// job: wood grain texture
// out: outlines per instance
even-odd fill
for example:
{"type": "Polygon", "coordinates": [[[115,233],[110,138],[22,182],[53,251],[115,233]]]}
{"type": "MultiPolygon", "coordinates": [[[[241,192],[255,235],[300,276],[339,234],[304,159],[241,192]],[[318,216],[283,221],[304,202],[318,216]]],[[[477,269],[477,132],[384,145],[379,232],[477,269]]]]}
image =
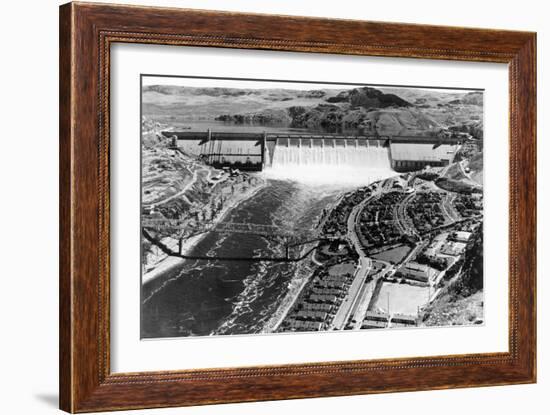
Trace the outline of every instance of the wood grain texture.
{"type": "Polygon", "coordinates": [[[72,246],[70,233],[71,229],[71,153],[72,129],[71,120],[73,119],[71,103],[73,101],[71,83],[72,75],[71,71],[72,39],[72,22],[70,8],[66,7],[60,9],[59,70],[60,81],[59,88],[59,97],[60,107],[59,120],[60,142],[59,169],[60,173],[59,180],[60,197],[59,204],[59,226],[60,250],[59,266],[60,272],[59,295],[59,347],[60,351],[59,372],[61,377],[59,399],[60,407],[71,411],[73,402],[72,393],[73,375],[72,364],[72,310],[71,265],[72,246]]]}
{"type": "Polygon", "coordinates": [[[328,396],[534,382],[536,377],[536,329],[535,310],[536,274],[536,37],[533,33],[357,21],[228,13],[158,8],[71,3],[60,8],[60,407],[69,412],[78,412],[328,396]],[[299,52],[346,54],[509,63],[510,72],[510,313],[509,352],[457,356],[298,364],[294,365],[119,374],[110,372],[109,293],[109,89],[110,45],[117,42],[280,50],[299,52]]]}

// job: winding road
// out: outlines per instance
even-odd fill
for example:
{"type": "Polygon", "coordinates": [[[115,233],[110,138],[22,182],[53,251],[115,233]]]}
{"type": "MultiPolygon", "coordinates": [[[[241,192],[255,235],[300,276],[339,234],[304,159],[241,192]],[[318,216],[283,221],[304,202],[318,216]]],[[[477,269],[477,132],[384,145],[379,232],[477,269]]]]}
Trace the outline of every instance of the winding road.
{"type": "Polygon", "coordinates": [[[358,219],[357,218],[365,205],[374,197],[379,193],[375,192],[353,208],[348,218],[347,225],[347,238],[356,251],[359,256],[359,262],[356,269],[353,281],[331,324],[331,328],[335,330],[342,330],[345,326],[351,314],[357,307],[357,303],[362,299],[364,291],[364,286],[367,278],[372,267],[372,261],[365,253],[356,231],[358,219]]]}
{"type": "Polygon", "coordinates": [[[204,171],[210,175],[210,170],[205,168],[198,168],[193,171],[193,176],[191,181],[186,185],[178,192],[164,199],[148,204],[144,204],[144,206],[150,207],[154,208],[155,207],[166,203],[177,198],[183,198],[187,203],[192,204],[192,202],[186,197],[185,193],[193,187],[196,182],[198,178],[198,173],[204,171]]]}

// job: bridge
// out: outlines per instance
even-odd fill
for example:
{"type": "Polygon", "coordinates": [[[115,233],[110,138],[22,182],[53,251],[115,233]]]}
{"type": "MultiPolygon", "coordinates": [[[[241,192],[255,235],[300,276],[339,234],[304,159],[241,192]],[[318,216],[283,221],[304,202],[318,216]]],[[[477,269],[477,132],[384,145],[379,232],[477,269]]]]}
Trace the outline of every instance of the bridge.
{"type": "Polygon", "coordinates": [[[302,235],[306,234],[311,236],[314,232],[310,229],[302,228],[298,228],[288,229],[273,225],[232,222],[213,222],[191,223],[187,220],[160,218],[142,218],[142,227],[150,228],[156,230],[180,230],[185,233],[185,237],[188,238],[195,235],[208,232],[250,234],[267,237],[275,237],[292,238],[298,235],[302,235]]]}
{"type": "MultiPolygon", "coordinates": [[[[311,251],[292,258],[292,249],[311,243],[324,240],[331,240],[335,238],[330,237],[320,236],[319,231],[308,228],[300,228],[298,227],[290,229],[272,225],[231,222],[213,222],[191,223],[187,220],[160,218],[142,218],[141,228],[159,231],[165,230],[174,231],[180,231],[178,236],[179,240],[179,251],[176,255],[191,259],[205,259],[201,257],[199,258],[182,256],[182,246],[183,240],[190,238],[194,236],[211,232],[226,234],[246,234],[259,236],[272,239],[281,240],[285,247],[286,254],[284,258],[237,258],[243,260],[275,260],[291,262],[300,260],[306,257],[311,251]]],[[[169,249],[158,244],[161,243],[145,231],[144,236],[165,251],[169,249]]],[[[236,258],[222,258],[208,257],[207,259],[231,260],[236,258]]],[[[171,256],[176,252],[170,252],[171,256]]]]}

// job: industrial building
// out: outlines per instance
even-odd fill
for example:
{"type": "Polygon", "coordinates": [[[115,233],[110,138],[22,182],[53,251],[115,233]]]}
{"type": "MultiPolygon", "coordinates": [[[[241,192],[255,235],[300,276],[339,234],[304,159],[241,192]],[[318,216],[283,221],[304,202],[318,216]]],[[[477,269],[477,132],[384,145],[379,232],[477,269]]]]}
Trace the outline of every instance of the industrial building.
{"type": "Polygon", "coordinates": [[[163,135],[172,140],[171,146],[189,155],[198,157],[217,168],[226,167],[259,171],[278,163],[288,164],[315,163],[326,164],[341,163],[360,166],[366,163],[379,165],[390,164],[395,171],[402,172],[420,170],[427,166],[445,166],[451,163],[462,139],[453,138],[402,136],[388,137],[354,136],[323,134],[294,134],[215,132],[209,131],[163,131],[163,135]]]}
{"type": "Polygon", "coordinates": [[[394,314],[391,319],[392,326],[399,324],[409,326],[416,326],[417,322],[417,318],[418,317],[409,315],[401,314],[394,314]]]}
{"type": "Polygon", "coordinates": [[[367,320],[383,322],[387,322],[389,318],[389,314],[385,312],[378,311],[372,310],[366,311],[365,318],[363,319],[367,320]]]}
{"type": "Polygon", "coordinates": [[[417,281],[427,283],[437,275],[438,271],[434,269],[427,265],[422,264],[412,261],[410,261],[398,269],[396,275],[403,278],[417,281]]]}
{"type": "Polygon", "coordinates": [[[469,240],[472,234],[472,232],[464,231],[456,231],[451,234],[450,239],[451,239],[455,241],[463,243],[467,243],[469,240]]]}
{"type": "Polygon", "coordinates": [[[394,143],[393,141],[390,145],[390,150],[391,166],[395,171],[402,172],[420,170],[428,166],[433,167],[441,167],[449,165],[452,161],[459,146],[452,144],[424,143],[418,143],[414,142],[408,143],[402,142],[394,143]]]}
{"type": "Polygon", "coordinates": [[[373,329],[386,328],[387,326],[387,322],[378,321],[370,320],[364,320],[361,326],[361,329],[373,329]]]}

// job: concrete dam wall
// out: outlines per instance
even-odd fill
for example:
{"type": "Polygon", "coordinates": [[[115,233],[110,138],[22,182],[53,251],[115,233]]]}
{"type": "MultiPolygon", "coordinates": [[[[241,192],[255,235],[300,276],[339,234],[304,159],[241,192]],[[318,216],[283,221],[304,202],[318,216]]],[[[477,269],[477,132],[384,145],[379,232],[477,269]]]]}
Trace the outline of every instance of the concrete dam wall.
{"type": "Polygon", "coordinates": [[[443,139],[433,137],[378,137],[304,134],[283,134],[196,132],[163,132],[165,136],[173,138],[172,145],[189,155],[201,159],[205,162],[218,168],[229,167],[244,170],[255,171],[308,169],[310,171],[328,169],[336,172],[338,168],[354,169],[359,175],[363,170],[384,172],[391,171],[404,171],[419,170],[426,166],[444,166],[451,162],[458,148],[459,140],[443,139]]]}
{"type": "Polygon", "coordinates": [[[331,139],[327,138],[318,139],[298,138],[278,138],[272,147],[267,149],[267,161],[266,166],[274,168],[304,166],[318,166],[322,167],[345,166],[360,168],[367,166],[378,168],[390,168],[389,152],[386,143],[382,140],[331,139]]]}
{"type": "Polygon", "coordinates": [[[201,140],[177,140],[177,147],[182,151],[190,155],[201,159],[208,164],[221,168],[226,166],[243,170],[262,170],[264,163],[263,144],[257,142],[252,140],[232,140],[214,139],[209,141],[201,140]]]}

